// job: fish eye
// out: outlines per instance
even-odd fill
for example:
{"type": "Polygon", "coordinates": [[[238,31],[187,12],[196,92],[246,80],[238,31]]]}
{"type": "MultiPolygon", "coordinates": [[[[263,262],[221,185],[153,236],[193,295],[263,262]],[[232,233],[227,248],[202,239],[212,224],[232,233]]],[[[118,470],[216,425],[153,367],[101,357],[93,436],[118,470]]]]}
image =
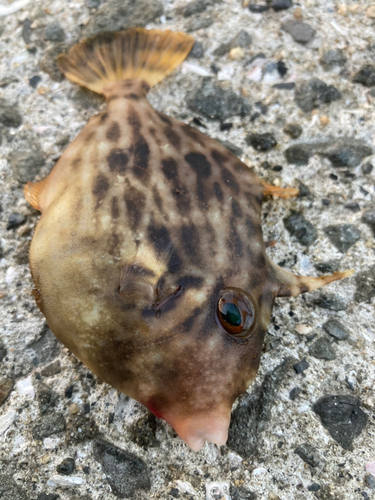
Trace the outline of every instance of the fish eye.
{"type": "Polygon", "coordinates": [[[243,290],[236,288],[225,288],[222,292],[218,301],[216,313],[216,319],[219,325],[224,329],[226,333],[239,338],[247,337],[253,331],[253,327],[255,323],[255,308],[254,303],[250,295],[243,290]]]}

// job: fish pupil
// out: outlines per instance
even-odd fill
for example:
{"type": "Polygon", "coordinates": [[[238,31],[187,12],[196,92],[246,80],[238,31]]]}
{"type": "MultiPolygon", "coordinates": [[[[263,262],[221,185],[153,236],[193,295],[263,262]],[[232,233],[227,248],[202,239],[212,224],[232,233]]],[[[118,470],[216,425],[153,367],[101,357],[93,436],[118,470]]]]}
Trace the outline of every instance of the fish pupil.
{"type": "Polygon", "coordinates": [[[236,304],[232,303],[226,303],[222,306],[222,310],[221,313],[223,318],[226,322],[232,326],[237,327],[241,326],[242,320],[242,316],[240,311],[236,304]]]}

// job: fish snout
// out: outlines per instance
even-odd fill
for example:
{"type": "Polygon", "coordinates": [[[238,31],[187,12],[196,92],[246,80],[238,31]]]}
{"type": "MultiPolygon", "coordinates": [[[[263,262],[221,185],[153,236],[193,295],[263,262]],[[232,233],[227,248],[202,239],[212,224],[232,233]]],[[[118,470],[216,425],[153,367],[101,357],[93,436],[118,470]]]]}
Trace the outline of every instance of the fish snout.
{"type": "Polygon", "coordinates": [[[227,442],[228,436],[228,430],[230,422],[230,410],[227,412],[214,412],[200,416],[193,416],[186,419],[175,419],[168,420],[182,440],[195,452],[200,451],[206,441],[222,446],[227,442]]]}

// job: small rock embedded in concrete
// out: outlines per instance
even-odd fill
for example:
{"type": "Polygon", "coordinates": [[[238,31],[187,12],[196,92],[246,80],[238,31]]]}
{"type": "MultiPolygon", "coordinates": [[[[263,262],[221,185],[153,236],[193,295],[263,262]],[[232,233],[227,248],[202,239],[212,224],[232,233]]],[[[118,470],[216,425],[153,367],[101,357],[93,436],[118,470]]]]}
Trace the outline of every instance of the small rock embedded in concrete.
{"type": "Polygon", "coordinates": [[[283,23],[282,27],[285,31],[289,33],[297,43],[306,44],[311,41],[314,37],[316,32],[310,25],[304,22],[295,20],[290,20],[283,23]]]}
{"type": "Polygon", "coordinates": [[[349,338],[349,333],[343,325],[338,321],[334,319],[329,319],[323,326],[323,327],[326,332],[337,340],[341,341],[346,340],[349,338]]]}
{"type": "Polygon", "coordinates": [[[26,219],[24,215],[22,214],[17,213],[13,213],[9,216],[8,221],[6,227],[7,230],[13,229],[18,227],[24,223],[26,219]]]}
{"type": "Polygon", "coordinates": [[[37,500],[59,500],[60,496],[56,494],[52,494],[40,493],[37,498],[37,500]]]}
{"type": "Polygon", "coordinates": [[[66,442],[69,443],[76,444],[91,440],[97,436],[99,432],[98,427],[94,419],[89,417],[88,415],[76,414],[71,414],[68,420],[67,425],[67,433],[66,442]]]}
{"type": "Polygon", "coordinates": [[[195,0],[190,2],[189,3],[184,12],[184,17],[189,17],[196,14],[203,12],[207,9],[208,5],[208,4],[207,0],[195,0]]]}
{"type": "Polygon", "coordinates": [[[255,150],[260,152],[264,152],[268,151],[276,146],[277,142],[272,134],[268,133],[260,134],[253,133],[248,136],[246,140],[248,144],[252,146],[255,150]]]}
{"type": "Polygon", "coordinates": [[[345,208],[355,213],[361,210],[361,208],[358,202],[350,202],[346,204],[345,203],[344,208],[345,208]]]}
{"type": "Polygon", "coordinates": [[[308,164],[311,156],[312,156],[313,152],[312,148],[308,145],[302,144],[298,144],[290,147],[286,149],[284,153],[287,161],[290,164],[294,164],[298,166],[303,166],[308,164]]]}
{"type": "Polygon", "coordinates": [[[58,414],[54,412],[55,413],[45,415],[39,418],[39,422],[33,427],[32,432],[33,437],[37,440],[41,440],[52,435],[60,433],[66,431],[66,424],[64,416],[62,414],[58,414]]]}
{"type": "Polygon", "coordinates": [[[362,165],[362,170],[363,174],[367,175],[371,173],[373,170],[373,165],[369,162],[367,162],[362,165]]]}
{"type": "Polygon", "coordinates": [[[363,215],[362,217],[362,221],[369,225],[375,236],[375,208],[373,209],[367,210],[363,215]]]}
{"type": "Polygon", "coordinates": [[[354,225],[348,224],[340,224],[336,225],[327,226],[324,230],[325,234],[327,235],[331,242],[340,252],[344,253],[360,239],[361,235],[360,231],[354,225]]]}
{"type": "Polygon", "coordinates": [[[283,83],[278,83],[273,85],[272,87],[276,89],[283,90],[293,90],[295,87],[295,83],[293,82],[287,82],[283,83]]]}
{"type": "Polygon", "coordinates": [[[340,260],[338,259],[331,259],[331,260],[323,262],[315,263],[314,266],[317,270],[325,274],[332,274],[337,271],[338,271],[340,264],[340,260]]]}
{"type": "Polygon", "coordinates": [[[257,500],[257,495],[253,492],[243,487],[237,487],[231,484],[230,489],[230,496],[231,500],[257,500]]]}
{"type": "Polygon", "coordinates": [[[232,116],[244,116],[250,114],[250,106],[246,100],[229,90],[224,90],[217,86],[209,79],[204,79],[201,87],[195,94],[188,99],[187,105],[192,111],[200,113],[212,119],[224,120],[232,116]]]}
{"type": "Polygon", "coordinates": [[[101,0],[86,0],[85,3],[87,7],[93,9],[97,9],[101,4],[102,3],[101,0]]]}
{"type": "Polygon", "coordinates": [[[14,380],[9,378],[5,378],[5,379],[0,380],[0,408],[4,402],[5,402],[12,391],[14,386],[14,380]]]}
{"type": "Polygon", "coordinates": [[[370,268],[357,273],[356,273],[355,277],[356,287],[356,291],[353,299],[357,302],[370,302],[375,295],[375,266],[370,267],[370,268]]]}
{"type": "Polygon", "coordinates": [[[294,387],[289,393],[289,398],[291,401],[295,401],[302,392],[302,388],[297,386],[298,387],[294,387]]]}
{"type": "Polygon", "coordinates": [[[333,49],[326,51],[322,56],[319,61],[320,63],[326,71],[333,69],[335,67],[341,67],[345,65],[347,61],[347,58],[344,53],[340,50],[331,50],[333,49]]]}
{"type": "Polygon", "coordinates": [[[305,357],[302,360],[293,366],[294,369],[297,374],[300,374],[309,368],[310,366],[305,357]]]}
{"type": "Polygon", "coordinates": [[[41,80],[41,77],[37,75],[35,75],[29,79],[29,83],[31,87],[35,89],[37,87],[41,80]]]}
{"type": "MultiPolygon", "coordinates": [[[[6,356],[7,355],[7,351],[5,347],[1,342],[0,345],[0,364],[6,356]]],[[[2,256],[0,250],[0,257],[2,256]]]]}
{"type": "Polygon", "coordinates": [[[130,434],[131,440],[140,446],[146,449],[160,446],[160,442],[156,439],[156,418],[152,413],[148,413],[146,416],[141,419],[136,421],[130,429],[130,434]]]}
{"type": "Polygon", "coordinates": [[[295,102],[304,112],[308,113],[317,108],[324,103],[329,103],[333,101],[341,99],[341,93],[332,85],[328,85],[317,78],[312,78],[312,79],[302,83],[296,87],[295,96],[295,102]]]}
{"type": "Polygon", "coordinates": [[[339,311],[346,310],[348,304],[344,299],[337,295],[331,294],[324,292],[320,292],[317,298],[312,301],[317,306],[326,309],[335,311],[339,311]]]}
{"type": "Polygon", "coordinates": [[[49,387],[46,384],[39,382],[36,388],[37,395],[37,399],[39,407],[41,414],[45,414],[55,406],[58,399],[57,394],[49,387]]]}
{"type": "Polygon", "coordinates": [[[320,486],[320,485],[316,483],[313,483],[307,487],[308,492],[309,491],[313,491],[314,492],[319,491],[321,487],[320,486]]]}
{"type": "Polygon", "coordinates": [[[336,359],[336,355],[329,340],[323,337],[321,337],[314,342],[309,348],[309,354],[315,358],[324,360],[329,361],[336,359]]]}
{"type": "Polygon", "coordinates": [[[193,46],[188,56],[190,58],[194,58],[199,59],[203,57],[204,55],[204,48],[202,44],[198,41],[195,41],[193,46]]]}
{"type": "Polygon", "coordinates": [[[56,468],[56,470],[59,474],[68,475],[72,474],[75,469],[75,460],[72,458],[65,458],[56,468]]]}
{"type": "Polygon", "coordinates": [[[328,395],[317,401],[313,406],[313,411],[320,417],[322,425],[326,428],[334,440],[340,444],[345,450],[352,450],[352,444],[354,439],[359,436],[367,424],[368,418],[366,414],[360,407],[360,401],[355,397],[347,395],[328,395]]]}
{"type": "Polygon", "coordinates": [[[23,23],[22,30],[22,37],[26,45],[30,44],[31,40],[32,28],[31,29],[32,21],[28,18],[27,17],[23,23]]]}
{"type": "Polygon", "coordinates": [[[15,178],[22,184],[24,184],[30,181],[34,180],[35,176],[40,173],[41,167],[45,164],[45,160],[42,152],[38,149],[31,149],[27,151],[22,151],[14,153],[11,158],[11,167],[15,178]]]}
{"type": "Polygon", "coordinates": [[[65,33],[64,31],[58,23],[53,23],[48,25],[45,29],[45,38],[47,41],[56,42],[63,42],[65,38],[65,33]]]}
{"type": "Polygon", "coordinates": [[[365,482],[366,486],[370,489],[375,490],[375,478],[372,474],[368,474],[365,478],[365,482]]]}
{"type": "Polygon", "coordinates": [[[187,32],[192,32],[207,28],[211,26],[214,22],[214,19],[212,15],[206,14],[208,15],[204,15],[195,17],[187,24],[186,29],[187,32]]]}
{"type": "Polygon", "coordinates": [[[35,366],[40,365],[38,364],[49,362],[56,358],[59,354],[61,349],[61,344],[48,327],[49,326],[45,325],[41,333],[41,337],[38,341],[33,343],[30,347],[34,352],[35,358],[34,356],[33,362],[35,366]]]}
{"type": "Polygon", "coordinates": [[[102,466],[103,470],[112,489],[113,494],[120,498],[132,497],[136,491],[141,489],[149,491],[151,487],[151,483],[148,468],[144,461],[140,458],[132,453],[121,449],[114,445],[104,440],[95,440],[93,447],[93,453],[95,458],[102,466]]]}
{"type": "Polygon", "coordinates": [[[353,168],[359,165],[365,157],[372,155],[373,151],[372,147],[366,145],[361,142],[362,141],[350,140],[345,141],[340,141],[335,145],[329,147],[326,151],[322,150],[321,152],[331,163],[335,167],[346,167],[353,168]]]}
{"type": "Polygon", "coordinates": [[[325,460],[321,457],[317,449],[311,445],[307,443],[303,443],[294,450],[294,454],[295,453],[305,462],[312,467],[321,467],[325,464],[325,460]]]}
{"type": "Polygon", "coordinates": [[[283,219],[285,227],[292,236],[295,236],[298,241],[301,245],[308,246],[314,243],[318,235],[316,230],[312,224],[308,221],[305,218],[301,212],[292,211],[290,216],[283,219]]]}
{"type": "Polygon", "coordinates": [[[228,53],[230,50],[238,47],[245,48],[249,47],[252,41],[251,36],[244,30],[242,30],[233,38],[228,42],[221,44],[218,48],[214,50],[213,55],[218,56],[222,56],[228,53]]]}
{"type": "Polygon", "coordinates": [[[169,492],[170,495],[174,498],[179,498],[180,496],[180,491],[176,488],[172,488],[169,492]]]}
{"type": "Polygon", "coordinates": [[[375,86],[375,65],[365,64],[354,77],[352,81],[355,83],[359,83],[367,87],[370,87],[375,86]]]}
{"type": "Polygon", "coordinates": [[[0,99],[0,123],[7,127],[11,128],[11,127],[15,128],[19,127],[22,123],[22,117],[19,112],[17,106],[7,104],[4,99],[0,99]]]}
{"type": "Polygon", "coordinates": [[[44,377],[49,377],[57,374],[61,372],[61,365],[60,360],[55,360],[55,361],[51,363],[41,370],[41,375],[44,377]]]}
{"type": "Polygon", "coordinates": [[[272,0],[271,7],[274,11],[279,12],[277,11],[285,10],[291,7],[292,5],[292,0],[272,0]]]}
{"type": "Polygon", "coordinates": [[[269,10],[270,8],[270,6],[268,5],[264,5],[250,4],[248,7],[251,13],[262,13],[269,10]]]}

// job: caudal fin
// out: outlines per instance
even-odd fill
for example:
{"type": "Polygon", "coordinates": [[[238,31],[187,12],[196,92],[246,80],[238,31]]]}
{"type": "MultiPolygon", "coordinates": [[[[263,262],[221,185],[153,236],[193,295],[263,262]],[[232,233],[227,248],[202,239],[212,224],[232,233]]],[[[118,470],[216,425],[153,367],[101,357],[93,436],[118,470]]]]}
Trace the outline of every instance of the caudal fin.
{"type": "Polygon", "coordinates": [[[69,79],[98,93],[102,93],[107,84],[125,79],[140,79],[146,81],[151,88],[158,83],[184,60],[190,51],[194,43],[194,37],[179,32],[152,30],[148,30],[141,28],[131,28],[125,31],[102,33],[82,41],[72,47],[67,54],[61,54],[57,59],[57,64],[61,72],[69,79]]]}

